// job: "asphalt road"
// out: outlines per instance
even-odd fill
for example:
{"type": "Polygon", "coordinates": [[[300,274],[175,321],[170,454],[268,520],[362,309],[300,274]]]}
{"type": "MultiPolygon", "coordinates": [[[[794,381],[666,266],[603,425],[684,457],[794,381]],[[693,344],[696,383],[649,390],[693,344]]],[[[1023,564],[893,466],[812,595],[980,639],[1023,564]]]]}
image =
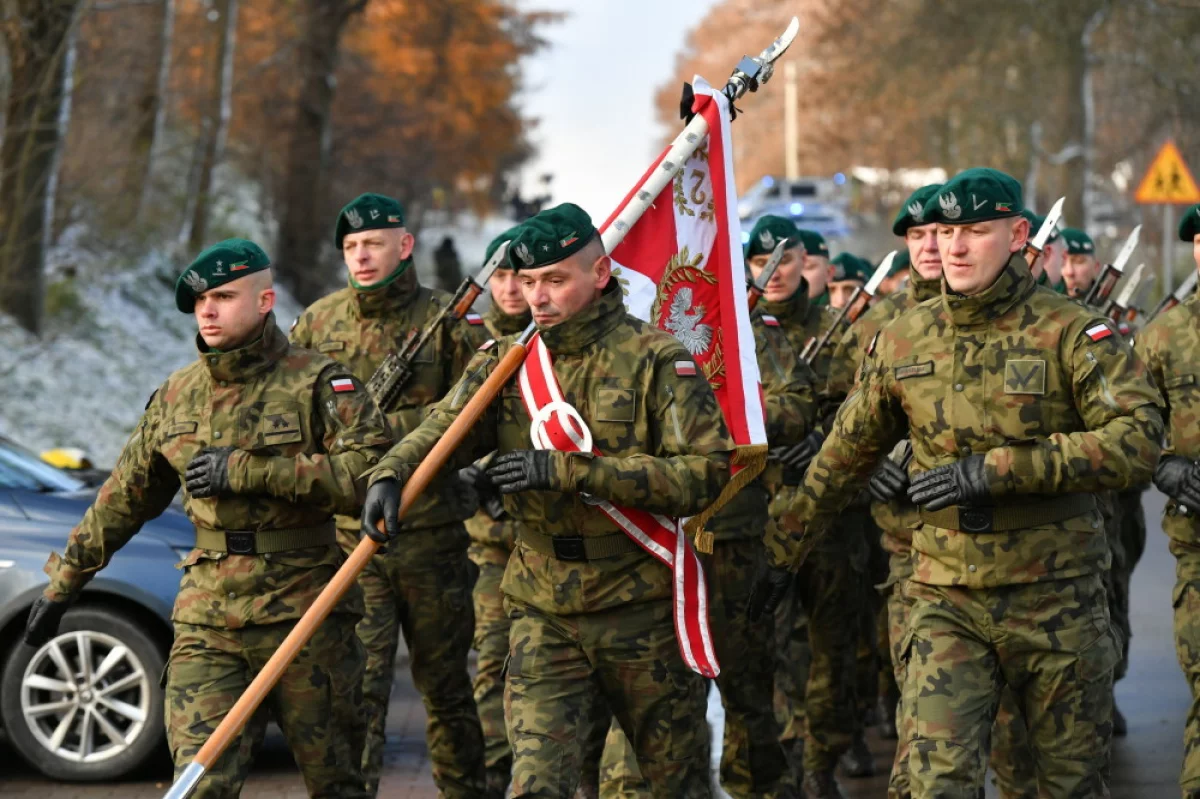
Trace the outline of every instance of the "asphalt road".
{"type": "MultiPolygon", "coordinates": [[[[1128,719],[1129,735],[1114,742],[1112,799],[1159,799],[1178,795],[1177,778],[1182,756],[1182,730],[1190,695],[1175,658],[1172,631],[1171,593],[1174,581],[1174,563],[1158,523],[1164,499],[1154,491],[1147,493],[1145,506],[1150,532],[1145,554],[1134,575],[1131,602],[1133,636],[1129,672],[1117,689],[1117,701],[1128,719]]],[[[389,719],[389,742],[380,797],[437,797],[431,778],[423,737],[424,712],[405,669],[399,669],[389,719]]],[[[99,785],[65,785],[43,779],[22,764],[10,747],[0,740],[0,796],[46,799],[141,799],[161,796],[171,780],[166,766],[133,782],[99,785]]],[[[242,796],[248,799],[302,799],[306,794],[282,738],[276,733],[270,736],[242,796]]],[[[872,735],[870,739],[880,776],[864,780],[842,780],[848,796],[854,799],[876,799],[885,795],[886,772],[891,760],[891,744],[872,735]]],[[[714,707],[710,717],[719,725],[719,708],[714,707]]],[[[989,784],[988,797],[998,795],[989,784]]]]}

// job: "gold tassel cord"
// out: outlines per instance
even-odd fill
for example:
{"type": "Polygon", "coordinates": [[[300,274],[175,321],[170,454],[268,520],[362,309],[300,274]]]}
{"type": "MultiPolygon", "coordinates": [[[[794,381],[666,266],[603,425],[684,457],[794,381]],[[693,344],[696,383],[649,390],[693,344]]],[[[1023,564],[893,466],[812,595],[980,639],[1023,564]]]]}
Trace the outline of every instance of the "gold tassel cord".
{"type": "Polygon", "coordinates": [[[687,534],[694,536],[696,552],[706,554],[713,553],[714,535],[704,529],[707,522],[712,518],[732,499],[735,494],[755,479],[763,470],[766,464],[768,448],[767,444],[739,446],[735,449],[730,465],[745,467],[733,475],[717,499],[700,513],[690,518],[684,528],[687,534]]]}

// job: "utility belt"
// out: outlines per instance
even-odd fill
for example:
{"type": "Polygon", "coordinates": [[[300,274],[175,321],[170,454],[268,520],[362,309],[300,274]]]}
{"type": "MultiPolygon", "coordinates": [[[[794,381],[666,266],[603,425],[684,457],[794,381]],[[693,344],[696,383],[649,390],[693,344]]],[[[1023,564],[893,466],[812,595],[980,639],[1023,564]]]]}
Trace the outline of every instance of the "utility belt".
{"type": "Polygon", "coordinates": [[[970,533],[1004,532],[1041,526],[1065,520],[1098,510],[1093,494],[1074,493],[1054,497],[1026,504],[989,507],[953,506],[935,511],[919,510],[923,522],[936,527],[970,533]]]}
{"type": "Polygon", "coordinates": [[[304,527],[273,529],[253,531],[239,530],[220,530],[196,527],[196,548],[241,555],[253,555],[268,554],[336,544],[336,527],[332,519],[317,525],[304,527]]]}
{"type": "Polygon", "coordinates": [[[518,541],[536,552],[564,561],[573,561],[586,562],[616,557],[642,549],[624,532],[595,536],[554,536],[519,528],[517,535],[518,541]]]}

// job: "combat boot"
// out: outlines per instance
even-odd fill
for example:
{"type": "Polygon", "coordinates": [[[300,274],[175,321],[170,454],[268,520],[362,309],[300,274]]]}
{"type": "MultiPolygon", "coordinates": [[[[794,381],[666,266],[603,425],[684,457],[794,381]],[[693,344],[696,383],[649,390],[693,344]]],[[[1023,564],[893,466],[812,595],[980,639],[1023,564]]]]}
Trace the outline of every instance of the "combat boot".
{"type": "Polygon", "coordinates": [[[833,769],[829,769],[821,772],[811,772],[806,775],[801,786],[801,799],[846,799],[834,776],[833,769]]]}
{"type": "Polygon", "coordinates": [[[854,778],[868,777],[873,776],[875,772],[873,756],[870,751],[863,732],[858,730],[855,734],[850,747],[838,760],[846,776],[854,778]]]}

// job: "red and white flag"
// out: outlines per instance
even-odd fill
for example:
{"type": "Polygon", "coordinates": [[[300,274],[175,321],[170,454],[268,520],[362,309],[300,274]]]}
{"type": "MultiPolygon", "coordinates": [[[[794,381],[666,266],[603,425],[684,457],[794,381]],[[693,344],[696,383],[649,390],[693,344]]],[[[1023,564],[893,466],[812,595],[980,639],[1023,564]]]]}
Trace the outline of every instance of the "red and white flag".
{"type": "MultiPolygon", "coordinates": [[[[704,514],[689,521],[688,529],[696,533],[699,549],[711,551],[711,539],[699,534],[704,522],[764,468],[767,444],[764,406],[749,310],[732,157],[732,141],[728,99],[699,77],[694,78],[694,112],[707,120],[710,134],[611,253],[616,278],[620,281],[630,313],[674,334],[684,344],[712,386],[738,450],[733,461],[733,478],[723,494],[704,514]]],[[[600,229],[606,230],[638,192],[635,187],[600,229]]],[[[665,149],[636,185],[642,186],[668,153],[665,149]]]]}

